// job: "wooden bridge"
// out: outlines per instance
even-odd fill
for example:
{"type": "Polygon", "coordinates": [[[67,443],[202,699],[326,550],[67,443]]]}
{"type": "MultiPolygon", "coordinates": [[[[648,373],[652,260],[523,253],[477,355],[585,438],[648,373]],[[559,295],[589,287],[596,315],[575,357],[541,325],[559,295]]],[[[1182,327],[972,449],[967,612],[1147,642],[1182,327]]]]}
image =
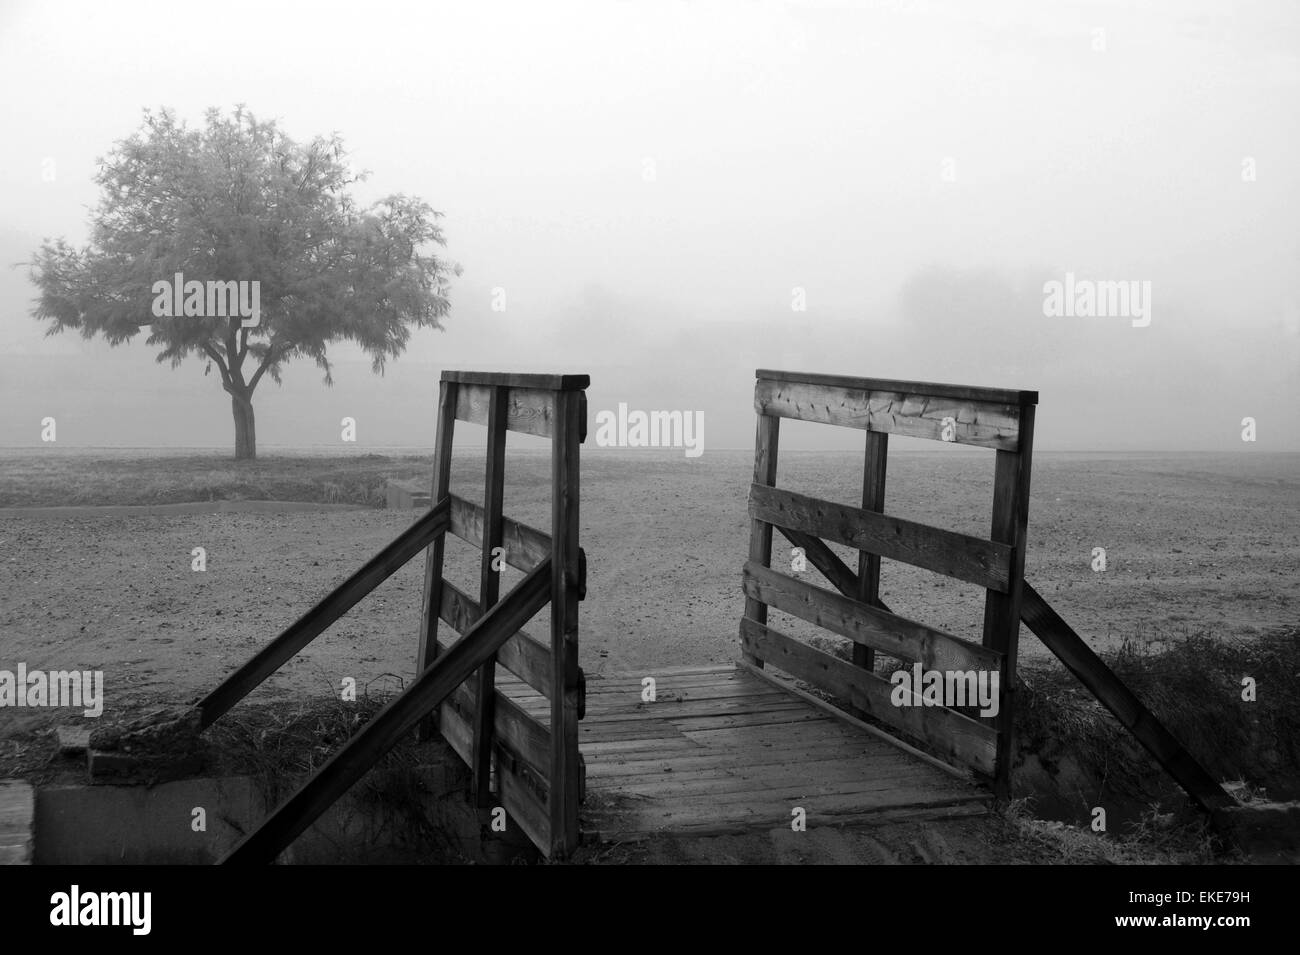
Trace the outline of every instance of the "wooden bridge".
{"type": "Polygon", "coordinates": [[[625,841],[661,833],[701,835],[789,826],[800,809],[808,827],[975,814],[1008,790],[1019,632],[1024,621],[1207,811],[1233,802],[1023,579],[1036,392],[759,370],[755,390],[757,426],[749,553],[738,582],[746,600],[739,626],[742,658],[732,667],[679,668],[667,659],[656,673],[586,679],[579,665],[578,610],[586,588],[586,556],[578,543],[579,449],[586,435],[586,376],[445,372],[441,381],[431,509],[412,526],[200,702],[203,726],[208,726],[413,556],[426,553],[424,600],[416,678],[223,861],[270,862],[387,751],[408,733],[441,734],[471,769],[471,798],[484,811],[499,805],[548,858],[566,858],[585,840],[625,841]],[[888,436],[892,433],[985,447],[995,452],[991,536],[979,539],[884,514],[888,436]],[[811,420],[866,432],[861,506],[831,502],[776,487],[780,419],[811,420]],[[970,642],[890,612],[879,594],[881,558],[902,561],[986,588],[983,640],[970,642]],[[552,440],[552,520],[549,534],[503,515],[506,433],[512,429],[552,440]],[[997,676],[997,714],[984,717],[971,702],[897,699],[892,683],[876,673],[915,665],[933,673],[997,676]],[[486,478],[480,504],[452,492],[450,463],[457,420],[487,425],[486,478]],[[443,577],[447,532],[480,547],[480,587],[472,597],[443,577]],[[842,659],[784,634],[768,620],[770,607],[851,642],[851,659],[842,659]],[[786,538],[828,587],[773,565],[773,529],[786,538]],[[549,632],[544,640],[521,629],[549,604],[549,632]],[[498,557],[525,576],[502,596],[498,557]],[[856,551],[857,567],[851,569],[829,544],[856,551]]]}

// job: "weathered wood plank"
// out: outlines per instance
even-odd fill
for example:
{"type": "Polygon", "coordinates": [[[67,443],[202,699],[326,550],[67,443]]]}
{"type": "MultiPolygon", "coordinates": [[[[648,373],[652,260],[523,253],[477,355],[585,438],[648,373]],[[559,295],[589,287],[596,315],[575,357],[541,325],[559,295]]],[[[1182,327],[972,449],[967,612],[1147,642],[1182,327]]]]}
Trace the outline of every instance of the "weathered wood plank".
{"type": "Polygon", "coordinates": [[[760,369],[755,372],[756,378],[777,381],[815,384],[857,390],[907,393],[995,404],[1021,405],[1038,403],[1038,391],[996,388],[945,383],[869,378],[778,370],[760,369]]]}
{"type": "Polygon", "coordinates": [[[769,701],[779,698],[779,691],[769,686],[736,683],[715,685],[693,689],[665,690],[653,704],[641,704],[639,694],[634,695],[629,692],[588,697],[587,721],[598,721],[610,714],[621,714],[638,707],[651,708],[663,713],[690,712],[697,706],[715,706],[734,702],[769,701]]]}
{"type": "MultiPolygon", "coordinates": [[[[497,656],[499,663],[537,692],[548,697],[552,690],[552,667],[549,648],[536,638],[521,630],[502,647],[497,656]]],[[[481,615],[475,602],[466,594],[444,579],[442,583],[441,619],[459,634],[464,634],[477,622],[481,615]]]]}
{"type": "Polygon", "coordinates": [[[687,774],[668,773],[657,779],[639,779],[633,782],[602,783],[602,793],[614,798],[633,798],[668,805],[680,805],[692,800],[717,799],[716,807],[762,804],[785,793],[792,797],[842,795],[854,793],[873,801],[879,799],[881,791],[915,787],[917,771],[916,765],[884,775],[872,775],[870,779],[864,778],[860,767],[847,767],[839,760],[808,764],[807,771],[801,774],[797,764],[785,769],[768,766],[761,776],[746,778],[731,776],[705,778],[687,774]]]}
{"type": "Polygon", "coordinates": [[[669,669],[649,666],[643,671],[645,675],[623,676],[597,675],[589,678],[588,698],[593,699],[598,696],[616,693],[621,694],[634,693],[640,695],[644,676],[654,677],[659,692],[682,692],[694,688],[702,689],[712,686],[749,685],[742,675],[738,675],[735,665],[730,665],[713,673],[676,673],[669,669]]]}
{"type": "Polygon", "coordinates": [[[546,857],[551,858],[550,848],[556,842],[548,809],[549,793],[539,792],[545,783],[510,765],[509,760],[499,759],[497,766],[498,795],[510,819],[517,823],[533,844],[541,848],[546,857]]]}
{"type": "MultiPolygon", "coordinates": [[[[439,535],[426,551],[422,597],[421,619],[418,640],[416,673],[423,672],[436,656],[439,648],[437,633],[442,610],[440,581],[443,575],[446,542],[445,535],[439,535]]],[[[440,384],[431,493],[431,501],[436,502],[448,497],[450,490],[451,465],[454,434],[457,383],[444,381],[440,384]]],[[[421,721],[416,733],[422,742],[431,739],[437,730],[438,717],[436,712],[421,721]]]]}
{"type": "Polygon", "coordinates": [[[617,739],[582,742],[582,750],[593,762],[598,758],[616,754],[638,752],[642,751],[660,753],[672,750],[683,752],[699,751],[701,746],[683,737],[676,739],[666,739],[656,745],[652,751],[648,746],[648,740],[638,739],[617,739]]]}
{"type": "Polygon", "coordinates": [[[863,390],[803,382],[780,381],[760,378],[756,384],[755,408],[761,415],[782,417],[997,449],[1015,451],[1018,446],[1022,407],[1014,404],[1000,404],[913,393],[863,390]]]}
{"type": "Polygon", "coordinates": [[[579,455],[583,408],[581,392],[559,391],[551,393],[554,417],[552,459],[551,643],[552,672],[555,684],[551,698],[551,721],[552,743],[548,777],[549,793],[548,808],[551,858],[566,858],[577,849],[580,842],[579,805],[582,783],[578,741],[580,690],[578,609],[580,578],[579,520],[580,486],[579,455]]]}
{"type": "Polygon", "coordinates": [[[814,535],[995,590],[1005,592],[1009,585],[1012,548],[1005,543],[944,530],[926,525],[755,483],[750,486],[749,513],[756,520],[814,535]]]}
{"type": "Polygon", "coordinates": [[[771,628],[747,619],[741,619],[741,640],[775,666],[836,696],[887,724],[898,728],[925,742],[948,760],[990,774],[994,768],[997,734],[990,728],[943,706],[893,706],[890,697],[893,688],[889,682],[829,655],[802,644],[771,628]]]}
{"type": "MultiPolygon", "coordinates": [[[[977,817],[989,814],[986,800],[964,796],[950,800],[940,800],[897,807],[885,806],[839,809],[832,813],[816,813],[810,817],[812,826],[826,824],[842,827],[861,825],[879,826],[900,823],[915,823],[977,817]]],[[[773,828],[769,819],[757,820],[753,817],[733,818],[714,817],[696,821],[677,822],[670,828],[674,835],[682,837],[705,838],[743,834],[773,828]]],[[[655,837],[660,830],[656,828],[631,828],[634,821],[613,812],[591,820],[593,837],[619,843],[633,843],[655,837]]]]}
{"type": "Polygon", "coordinates": [[[718,732],[753,734],[760,729],[789,727],[804,723],[817,723],[826,721],[826,717],[807,708],[792,709],[782,711],[745,714],[721,714],[710,717],[701,717],[689,725],[676,726],[657,721],[633,721],[616,724],[595,724],[590,727],[584,725],[580,732],[581,745],[637,740],[641,741],[647,746],[659,744],[655,741],[670,741],[678,738],[701,741],[712,738],[705,735],[718,732]]]}
{"type": "Polygon", "coordinates": [[[584,732],[595,733],[603,732],[610,728],[634,722],[651,721],[660,721],[671,724],[684,732],[696,725],[694,721],[712,716],[770,712],[774,710],[790,708],[789,700],[774,694],[766,697],[752,696],[729,699],[695,701],[669,711],[637,711],[623,712],[612,710],[588,714],[588,719],[583,721],[584,732]]]}
{"type": "MultiPolygon", "coordinates": [[[[807,702],[815,708],[830,715],[839,722],[875,737],[897,750],[955,777],[968,781],[972,777],[967,769],[959,768],[915,747],[874,725],[866,722],[850,713],[779,678],[775,674],[748,668],[757,678],[767,680],[782,687],[795,696],[807,702]]],[[[842,724],[841,730],[849,732],[842,724]]]]}
{"type": "Polygon", "coordinates": [[[925,776],[909,784],[906,780],[891,780],[889,785],[870,788],[849,787],[820,792],[808,787],[791,787],[764,795],[745,793],[695,795],[662,801],[646,800],[615,807],[605,813],[593,812],[593,820],[607,819],[621,827],[667,832],[683,831],[695,824],[715,823],[721,820],[746,821],[754,827],[771,828],[789,828],[792,806],[804,808],[810,826],[833,823],[844,814],[865,814],[873,810],[967,803],[986,804],[989,798],[988,794],[948,779],[937,788],[930,784],[932,775],[927,769],[925,776]]]}
{"type": "Polygon", "coordinates": [[[1019,454],[999,450],[996,455],[991,526],[991,539],[1011,547],[1008,586],[997,592],[991,591],[986,595],[983,638],[984,645],[1003,654],[1003,666],[999,687],[1001,699],[996,722],[1000,736],[997,766],[994,782],[996,792],[1004,797],[1010,794],[1011,751],[1015,693],[1017,680],[1016,665],[1021,624],[1021,607],[1026,543],[1035,407],[1025,407],[1019,454]]]}
{"type": "Polygon", "coordinates": [[[655,775],[626,778],[601,778],[601,793],[615,796],[634,795],[673,802],[700,796],[716,796],[720,799],[746,797],[755,802],[761,802],[782,791],[799,793],[873,792],[915,782],[922,768],[916,763],[879,767],[867,759],[855,763],[842,759],[829,758],[820,760],[794,760],[789,765],[771,764],[760,766],[749,772],[739,771],[712,773],[676,769],[655,775]]]}
{"type": "Polygon", "coordinates": [[[904,660],[921,662],[926,670],[988,670],[1000,672],[1001,654],[944,632],[747,561],[743,569],[743,586],[746,594],[825,629],[904,660]]]}
{"type": "Polygon", "coordinates": [[[1084,685],[1148,751],[1203,809],[1210,811],[1236,805],[1235,801],[1218,783],[1031,586],[1025,581],[1021,611],[1023,621],[1084,685]]]}
{"type": "MultiPolygon", "coordinates": [[[[549,729],[526,712],[497,688],[494,710],[494,727],[497,745],[514,755],[544,779],[548,771],[551,740],[549,729]]],[[[446,706],[454,706],[463,720],[468,721],[470,715],[476,712],[477,689],[467,683],[455,690],[446,706]]]]}
{"type": "MultiPolygon", "coordinates": [[[[777,473],[779,442],[779,419],[761,414],[757,416],[753,485],[771,486],[775,484],[777,473]]],[[[754,518],[751,522],[749,560],[764,566],[770,566],[772,546],[772,524],[754,518]]],[[[747,598],[744,612],[746,616],[761,623],[767,621],[767,607],[759,601],[747,598]]],[[[760,668],[764,665],[761,658],[750,655],[748,650],[742,650],[744,661],[760,668]]]]}
{"type": "MultiPolygon", "coordinates": [[[[704,838],[760,832],[789,826],[791,802],[741,807],[734,811],[684,808],[677,812],[659,812],[656,807],[631,809],[626,813],[613,813],[592,818],[590,825],[600,839],[623,844],[654,838],[666,833],[685,838],[704,838]]],[[[905,793],[898,793],[894,799],[867,804],[855,796],[822,797],[815,805],[805,806],[809,827],[830,826],[840,827],[871,826],[902,822],[983,816],[988,809],[980,799],[964,796],[949,800],[925,797],[920,801],[908,801],[905,793]]]]}
{"type": "Polygon", "coordinates": [[[808,721],[698,730],[672,736],[664,734],[625,738],[584,740],[582,747],[592,760],[612,758],[624,759],[661,758],[674,754],[681,755],[727,752],[779,752],[799,744],[811,747],[834,743],[840,745],[848,752],[856,753],[864,739],[862,734],[833,719],[808,721]]]}
{"type": "MultiPolygon", "coordinates": [[[[698,676],[703,677],[709,676],[741,673],[739,665],[733,662],[728,662],[721,664],[695,665],[697,664],[659,666],[655,669],[659,673],[685,679],[698,676]]],[[[603,674],[596,679],[609,682],[637,681],[639,674],[620,673],[603,674]]]]}
{"type": "MultiPolygon", "coordinates": [[[[888,432],[868,431],[865,435],[862,510],[883,513],[887,471],[888,432]]],[[[856,592],[845,596],[852,596],[862,603],[872,606],[878,606],[881,562],[880,556],[867,551],[859,551],[856,592]]],[[[854,665],[867,670],[874,670],[875,656],[872,648],[856,641],[851,651],[854,665]]]]}
{"type": "Polygon", "coordinates": [[[199,702],[202,729],[209,726],[362,599],[447,530],[449,515],[449,501],[443,497],[430,510],[244,664],[199,702]]]}
{"type": "MultiPolygon", "coordinates": [[[[506,425],[506,389],[500,385],[490,388],[482,533],[480,540],[480,613],[485,613],[498,602],[500,591],[500,572],[495,566],[494,551],[501,543],[503,521],[504,471],[507,432],[506,425]]],[[[493,653],[479,670],[475,678],[474,708],[472,712],[473,740],[473,758],[471,762],[472,791],[479,809],[491,806],[491,774],[494,737],[494,710],[497,700],[495,685],[497,655],[493,653]]]]}
{"type": "Polygon", "coordinates": [[[730,725],[679,729],[661,724],[631,724],[629,728],[613,730],[608,735],[595,731],[581,741],[585,752],[595,747],[603,755],[614,753],[649,755],[677,750],[699,751],[736,746],[746,749],[757,748],[782,747],[797,739],[812,744],[836,740],[849,744],[854,740],[843,737],[844,728],[823,714],[819,717],[811,707],[796,720],[790,720],[788,712],[782,719],[746,725],[730,725]],[[610,747],[607,754],[602,747],[610,747]]]}
{"type": "MultiPolygon", "coordinates": [[[[503,549],[504,563],[526,573],[550,556],[551,548],[550,536],[527,525],[503,516],[500,545],[503,549]]],[[[453,494],[451,498],[451,518],[450,531],[459,538],[478,547],[483,540],[484,522],[484,511],[479,505],[453,494]]]]}
{"type": "MultiPolygon", "coordinates": [[[[499,738],[495,750],[494,770],[497,783],[497,798],[509,816],[544,853],[550,844],[545,808],[531,779],[524,781],[517,770],[510,769],[509,756],[499,738]]],[[[442,707],[442,727],[444,735],[467,765],[472,754],[472,728],[464,716],[449,702],[442,707]]],[[[540,774],[532,779],[541,779],[540,774]]]]}
{"type": "Polygon", "coordinates": [[[656,694],[653,701],[644,700],[645,687],[637,685],[619,688],[616,692],[606,689],[588,695],[589,711],[595,719],[597,714],[611,711],[648,710],[671,711],[674,707],[686,704],[744,698],[750,696],[768,696],[775,688],[754,681],[730,680],[723,682],[684,684],[658,680],[655,685],[656,694]]]}
{"type": "Polygon", "coordinates": [[[523,374],[512,373],[447,370],[442,373],[441,381],[484,386],[504,386],[510,388],[571,391],[583,390],[590,386],[590,377],[586,375],[523,374]]]}
{"type": "MultiPolygon", "coordinates": [[[[555,395],[571,393],[536,389],[511,387],[507,391],[507,428],[512,431],[546,437],[553,436],[553,403],[555,395]]],[[[460,383],[458,387],[456,417],[460,420],[482,425],[488,425],[492,389],[496,386],[460,383]]]]}
{"type": "Polygon", "coordinates": [[[883,740],[855,731],[847,738],[836,735],[809,741],[796,732],[785,739],[773,737],[774,741],[765,745],[753,744],[741,747],[700,747],[694,751],[668,750],[658,755],[636,752],[604,754],[592,760],[587,771],[591,778],[612,781],[646,777],[659,778],[667,772],[706,777],[733,776],[749,777],[762,774],[768,769],[796,768],[804,762],[834,762],[859,772],[890,771],[899,768],[915,768],[916,759],[883,740]]]}
{"type": "Polygon", "coordinates": [[[700,718],[675,724],[681,733],[689,738],[694,738],[699,734],[735,728],[744,728],[748,731],[761,726],[777,726],[788,727],[800,724],[820,724],[828,721],[825,715],[809,708],[796,705],[790,705],[780,709],[764,709],[753,713],[725,714],[700,718]]]}
{"type": "Polygon", "coordinates": [[[864,745],[856,747],[840,738],[832,738],[816,744],[794,740],[781,745],[755,746],[745,750],[728,752],[711,750],[687,754],[679,750],[672,750],[660,755],[636,753],[603,755],[588,764],[588,780],[613,780],[641,776],[658,777],[667,771],[709,775],[735,773],[750,775],[767,767],[797,766],[805,762],[832,761],[840,764],[861,766],[862,762],[869,759],[872,767],[914,766],[912,758],[901,752],[885,753],[874,751],[866,744],[871,743],[882,749],[875,741],[863,740],[864,745]]]}
{"type": "Polygon", "coordinates": [[[439,707],[439,728],[444,738],[467,765],[471,765],[473,752],[473,731],[470,722],[449,700],[439,707]]]}

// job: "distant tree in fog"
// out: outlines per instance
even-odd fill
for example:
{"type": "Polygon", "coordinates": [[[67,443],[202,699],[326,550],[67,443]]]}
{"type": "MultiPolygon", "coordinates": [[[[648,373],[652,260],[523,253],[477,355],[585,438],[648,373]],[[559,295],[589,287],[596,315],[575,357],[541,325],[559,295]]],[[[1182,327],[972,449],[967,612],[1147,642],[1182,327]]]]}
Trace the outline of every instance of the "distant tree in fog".
{"type": "Polygon", "coordinates": [[[360,210],[348,190],[365,176],[351,172],[338,134],[299,145],[282,133],[275,122],[261,122],[241,106],[229,118],[209,109],[203,129],[190,129],[169,111],[145,112],[141,129],[115,146],[94,177],[103,194],[91,218],[91,244],[77,250],[61,239],[44,241],[29,265],[40,294],[32,316],[49,324],[47,335],[74,328],[85,338],[101,336],[115,347],[142,335],[174,369],[190,356],[205,360],[205,376],[215,368],[233,409],[236,459],[256,457],[253,393],[265,375],[279,383],[283,367],[294,358],[311,358],[332,384],[327,347],[340,339],[354,341],[369,354],[375,373],[405,349],[412,327],[439,327],[448,310],[447,281],[461,269],[429,249],[445,245],[438,213],[418,199],[394,193],[360,210]]]}

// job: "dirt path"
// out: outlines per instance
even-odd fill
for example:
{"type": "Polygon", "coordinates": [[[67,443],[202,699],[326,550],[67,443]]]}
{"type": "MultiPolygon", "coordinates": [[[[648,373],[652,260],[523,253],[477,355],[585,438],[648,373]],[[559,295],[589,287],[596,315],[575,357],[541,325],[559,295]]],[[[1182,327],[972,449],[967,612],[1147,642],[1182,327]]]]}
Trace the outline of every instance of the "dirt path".
{"type": "Polygon", "coordinates": [[[814,827],[800,833],[785,827],[763,832],[703,838],[660,838],[591,852],[590,862],[667,865],[718,864],[766,865],[775,864],[884,865],[931,864],[1028,864],[1061,861],[1055,854],[1043,846],[1009,837],[1008,827],[1000,818],[991,818],[899,823],[869,828],[814,827]]]}

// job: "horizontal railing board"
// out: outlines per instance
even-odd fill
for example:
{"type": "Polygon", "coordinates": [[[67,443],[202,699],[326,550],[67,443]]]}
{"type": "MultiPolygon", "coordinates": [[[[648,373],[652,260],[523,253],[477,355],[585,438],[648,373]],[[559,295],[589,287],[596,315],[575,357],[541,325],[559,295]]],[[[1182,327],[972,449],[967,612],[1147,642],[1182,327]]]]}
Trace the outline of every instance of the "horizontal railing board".
{"type": "MultiPolygon", "coordinates": [[[[551,728],[543,720],[550,720],[550,711],[532,713],[512,695],[517,689],[517,684],[510,687],[510,693],[499,689],[495,695],[495,718],[493,726],[496,746],[537,774],[537,780],[545,788],[550,771],[551,728]]],[[[476,689],[470,682],[464,682],[452,697],[464,713],[471,713],[477,700],[476,689]]],[[[578,771],[578,799],[586,799],[586,762],[581,753],[577,755],[578,771]]]]}
{"type": "Polygon", "coordinates": [[[1034,391],[916,381],[869,378],[765,369],[758,369],[755,373],[756,378],[787,382],[807,383],[847,389],[915,394],[992,404],[1005,404],[1022,405],[1039,403],[1038,392],[1034,391]]]}
{"type": "MultiPolygon", "coordinates": [[[[526,524],[502,517],[502,545],[504,562],[526,573],[550,556],[552,544],[551,536],[526,524]]],[[[484,511],[481,506],[452,493],[449,530],[457,537],[477,547],[481,547],[484,536],[483,527],[484,511]]]]}
{"type": "Polygon", "coordinates": [[[747,618],[741,618],[740,634],[745,651],[761,660],[844,700],[854,707],[925,742],[946,759],[991,776],[995,767],[997,733],[994,729],[944,706],[894,706],[891,700],[892,684],[874,674],[801,643],[772,628],[747,618]]]}
{"type": "Polygon", "coordinates": [[[560,391],[573,391],[587,389],[590,385],[590,375],[523,374],[511,373],[447,370],[442,373],[441,380],[465,385],[502,386],[513,388],[560,391]]]}
{"type": "Polygon", "coordinates": [[[745,594],[777,609],[895,657],[921,663],[926,670],[986,670],[1000,672],[1002,655],[982,646],[787,575],[750,561],[742,569],[745,594]]]}
{"type": "MultiPolygon", "coordinates": [[[[510,638],[497,653],[497,662],[538,692],[549,698],[552,692],[552,662],[549,648],[536,638],[521,630],[510,638]]],[[[443,578],[439,617],[460,635],[476,623],[481,615],[477,602],[447,580],[443,578]]]]}
{"type": "Polygon", "coordinates": [[[542,797],[524,775],[498,756],[496,767],[497,794],[512,821],[518,825],[534,844],[547,856],[551,855],[552,840],[548,806],[549,796],[542,797]]]}
{"type": "MultiPolygon", "coordinates": [[[[497,795],[508,815],[544,853],[551,844],[549,824],[545,805],[530,786],[510,769],[506,760],[501,758],[501,749],[498,744],[495,762],[497,795]]],[[[472,728],[463,716],[451,705],[445,703],[441,709],[440,726],[444,737],[468,766],[472,750],[472,728]]]]}
{"type": "Polygon", "coordinates": [[[787,490],[752,483],[748,508],[751,517],[782,527],[786,527],[887,558],[901,561],[1003,593],[1008,592],[1012,549],[1009,545],[941,529],[871,511],[814,498],[787,490]]]}
{"type": "Polygon", "coordinates": [[[760,378],[756,383],[754,403],[756,411],[761,414],[907,436],[1012,451],[1018,450],[1020,405],[883,390],[878,391],[799,381],[785,381],[760,378]],[[949,432],[945,438],[945,419],[951,419],[949,432]]]}
{"type": "MultiPolygon", "coordinates": [[[[494,691],[493,725],[496,743],[503,745],[526,764],[543,779],[548,775],[551,739],[550,729],[531,716],[510,697],[498,689],[494,691]]],[[[477,688],[468,682],[463,684],[451,695],[464,714],[474,714],[477,703],[477,688]]]]}
{"type": "Polygon", "coordinates": [[[439,709],[439,729],[444,737],[468,767],[472,762],[472,742],[473,734],[471,725],[450,702],[444,702],[439,709]]]}
{"type": "MultiPolygon", "coordinates": [[[[552,437],[555,395],[550,391],[526,388],[507,388],[507,430],[544,437],[552,437]]],[[[457,388],[455,416],[459,420],[487,426],[492,385],[460,384],[457,388]]]]}

